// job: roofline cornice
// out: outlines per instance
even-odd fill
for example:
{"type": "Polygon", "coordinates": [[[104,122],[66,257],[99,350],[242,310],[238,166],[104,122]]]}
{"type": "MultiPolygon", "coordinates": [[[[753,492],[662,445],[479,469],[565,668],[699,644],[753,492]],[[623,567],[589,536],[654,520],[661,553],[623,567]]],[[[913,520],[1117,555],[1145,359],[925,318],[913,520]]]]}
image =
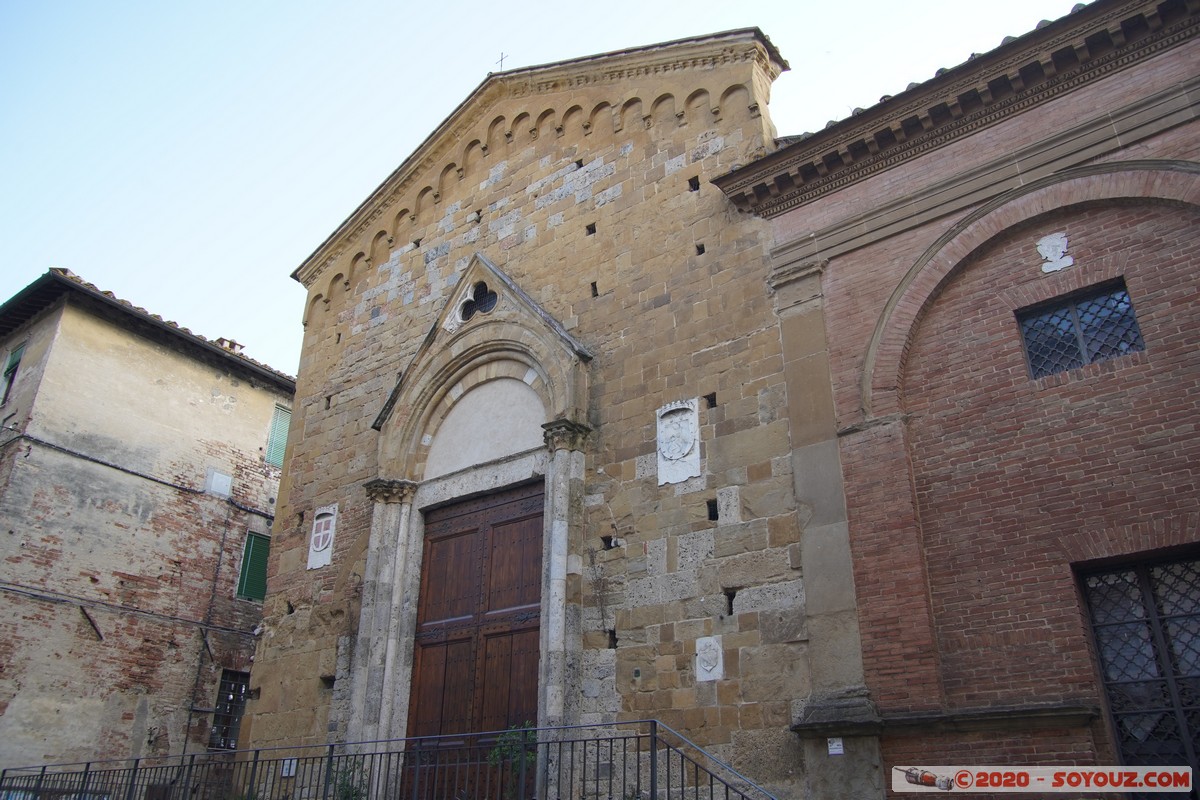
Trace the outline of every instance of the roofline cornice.
{"type": "Polygon", "coordinates": [[[346,244],[365,231],[391,203],[413,187],[412,183],[444,157],[444,150],[460,142],[478,125],[485,112],[501,100],[548,94],[579,87],[628,82],[630,78],[689,69],[704,69],[718,64],[753,59],[772,81],[790,67],[760,28],[745,28],[489,74],[425,139],[293,272],[291,277],[306,286],[341,254],[346,244]]]}
{"type": "Polygon", "coordinates": [[[1200,32],[1200,5],[1190,0],[1100,0],[957,66],[921,84],[802,139],[713,181],[741,211],[771,218],[910,159],[918,157],[1051,100],[1082,85],[1131,66],[1183,42],[1200,32]]]}
{"type": "Polygon", "coordinates": [[[75,299],[100,306],[135,325],[146,327],[186,347],[212,357],[232,371],[255,377],[290,394],[295,393],[295,379],[266,365],[234,352],[86,283],[64,270],[52,268],[0,306],[0,320],[15,318],[12,324],[0,324],[0,336],[12,333],[63,299],[75,299]]]}

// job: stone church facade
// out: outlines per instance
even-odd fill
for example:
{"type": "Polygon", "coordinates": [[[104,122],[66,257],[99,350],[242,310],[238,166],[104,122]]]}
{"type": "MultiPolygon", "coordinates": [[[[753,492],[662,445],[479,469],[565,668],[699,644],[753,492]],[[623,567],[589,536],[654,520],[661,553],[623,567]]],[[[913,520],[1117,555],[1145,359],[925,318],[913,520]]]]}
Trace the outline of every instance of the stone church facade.
{"type": "Polygon", "coordinates": [[[296,409],[273,549],[265,626],[254,669],[251,740],[254,746],[379,739],[534,723],[544,726],[658,718],[772,786],[802,785],[802,744],[789,728],[798,707],[815,696],[834,695],[862,683],[835,451],[805,447],[813,437],[807,410],[829,393],[828,380],[811,385],[807,362],[787,364],[780,324],[765,285],[767,223],[738,212],[710,181],[775,149],[767,107],[770,84],[787,65],[760,31],[744,30],[491,75],[294,274],[309,290],[296,409]]]}

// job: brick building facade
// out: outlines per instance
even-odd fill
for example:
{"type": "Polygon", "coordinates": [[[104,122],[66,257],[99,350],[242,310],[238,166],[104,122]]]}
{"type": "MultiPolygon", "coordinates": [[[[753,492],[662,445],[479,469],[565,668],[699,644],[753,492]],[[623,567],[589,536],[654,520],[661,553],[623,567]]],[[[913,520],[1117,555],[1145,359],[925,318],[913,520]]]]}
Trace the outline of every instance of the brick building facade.
{"type": "Polygon", "coordinates": [[[0,350],[4,363],[0,418],[0,698],[0,767],[185,753],[235,747],[264,589],[266,553],[294,383],[292,379],[238,354],[234,343],[206,340],[90,286],[65,270],[53,269],[0,306],[0,350]]]}
{"type": "Polygon", "coordinates": [[[1200,257],[1200,125],[1197,114],[1200,12],[1184,2],[1096,2],[717,181],[738,207],[772,221],[771,283],[804,323],[822,331],[833,394],[826,440],[837,447],[849,509],[849,535],[869,709],[860,720],[801,717],[794,728],[804,738],[857,735],[880,741],[884,769],[916,764],[1197,764],[1200,730],[1200,521],[1196,393],[1200,376],[1196,266],[1200,257]]]}

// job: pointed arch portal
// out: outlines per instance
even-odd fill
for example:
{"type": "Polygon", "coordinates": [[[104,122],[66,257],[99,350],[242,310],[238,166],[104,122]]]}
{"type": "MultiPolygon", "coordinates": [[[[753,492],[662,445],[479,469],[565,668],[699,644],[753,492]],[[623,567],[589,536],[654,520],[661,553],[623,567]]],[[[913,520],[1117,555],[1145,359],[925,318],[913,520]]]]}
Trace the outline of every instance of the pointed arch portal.
{"type": "Polygon", "coordinates": [[[582,561],[571,558],[570,532],[580,525],[582,487],[589,352],[499,269],[477,254],[466,269],[423,343],[392,391],[374,425],[379,432],[379,477],[365,486],[374,503],[358,631],[352,658],[349,738],[357,741],[499,729],[529,721],[551,726],[575,721],[576,711],[568,700],[582,643],[576,614],[567,609],[567,577],[582,561]],[[474,296],[482,283],[496,296],[484,311],[474,296]]]}

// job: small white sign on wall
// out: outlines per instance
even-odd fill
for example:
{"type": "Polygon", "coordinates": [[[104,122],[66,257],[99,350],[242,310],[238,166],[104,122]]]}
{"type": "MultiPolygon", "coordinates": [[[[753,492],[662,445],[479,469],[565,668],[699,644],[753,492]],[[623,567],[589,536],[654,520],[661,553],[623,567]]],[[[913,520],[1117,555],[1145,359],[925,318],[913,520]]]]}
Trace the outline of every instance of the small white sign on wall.
{"type": "Polygon", "coordinates": [[[310,540],[307,568],[314,569],[329,565],[332,557],[332,548],[336,527],[337,512],[338,506],[336,504],[316,508],[310,540]]]}
{"type": "Polygon", "coordinates": [[[657,450],[658,484],[679,483],[700,475],[698,404],[698,398],[668,404],[657,410],[657,450]]]}
{"type": "Polygon", "coordinates": [[[219,497],[226,498],[230,497],[232,492],[232,477],[211,467],[207,468],[206,483],[206,491],[219,497]]]}
{"type": "Polygon", "coordinates": [[[704,637],[696,639],[696,656],[695,673],[697,682],[712,681],[724,678],[723,650],[720,635],[711,637],[704,637]]]}
{"type": "Polygon", "coordinates": [[[1044,262],[1041,267],[1043,273],[1052,273],[1074,265],[1074,258],[1066,253],[1069,245],[1066,232],[1056,232],[1043,237],[1036,243],[1036,247],[1044,262]]]}

